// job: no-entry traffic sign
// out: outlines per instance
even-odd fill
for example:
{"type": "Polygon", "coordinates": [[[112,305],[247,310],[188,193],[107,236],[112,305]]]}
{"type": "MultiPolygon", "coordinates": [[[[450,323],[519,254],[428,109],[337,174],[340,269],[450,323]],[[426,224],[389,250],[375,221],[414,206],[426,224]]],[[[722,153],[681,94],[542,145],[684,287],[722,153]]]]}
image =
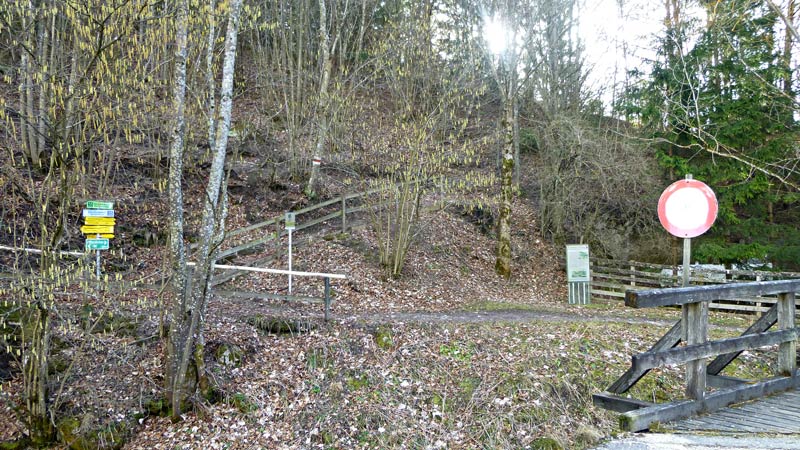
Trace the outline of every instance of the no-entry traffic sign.
{"type": "Polygon", "coordinates": [[[658,216],[663,227],[672,235],[683,238],[693,238],[706,232],[713,224],[717,216],[718,204],[714,192],[703,182],[691,178],[677,181],[665,189],[658,202],[658,216]]]}

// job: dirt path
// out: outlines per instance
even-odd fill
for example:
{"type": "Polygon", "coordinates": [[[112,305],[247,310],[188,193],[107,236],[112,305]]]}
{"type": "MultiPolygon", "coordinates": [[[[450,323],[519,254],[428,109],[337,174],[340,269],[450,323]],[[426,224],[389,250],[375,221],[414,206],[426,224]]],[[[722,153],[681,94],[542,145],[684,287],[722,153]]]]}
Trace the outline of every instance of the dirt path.
{"type": "MultiPolygon", "coordinates": [[[[671,327],[676,321],[667,319],[655,319],[584,310],[566,311],[538,310],[527,308],[525,309],[479,310],[474,311],[456,310],[433,312],[369,312],[350,314],[333,312],[329,315],[331,321],[347,325],[360,326],[366,325],[373,326],[388,324],[410,323],[419,324],[469,324],[492,323],[521,323],[542,321],[547,322],[600,322],[638,324],[671,327]]],[[[268,315],[283,319],[322,320],[324,316],[321,306],[299,306],[289,303],[282,305],[260,299],[246,299],[239,297],[218,296],[212,306],[223,308],[227,312],[243,318],[254,315],[268,315]]]]}
{"type": "Polygon", "coordinates": [[[503,322],[517,322],[521,323],[538,321],[551,322],[604,322],[646,324],[662,326],[672,326],[675,322],[632,317],[622,317],[611,315],[594,315],[590,316],[560,312],[526,310],[472,311],[420,312],[369,313],[340,317],[332,316],[333,320],[342,320],[346,322],[360,322],[376,325],[390,323],[417,323],[424,324],[447,323],[480,323],[503,322]]]}

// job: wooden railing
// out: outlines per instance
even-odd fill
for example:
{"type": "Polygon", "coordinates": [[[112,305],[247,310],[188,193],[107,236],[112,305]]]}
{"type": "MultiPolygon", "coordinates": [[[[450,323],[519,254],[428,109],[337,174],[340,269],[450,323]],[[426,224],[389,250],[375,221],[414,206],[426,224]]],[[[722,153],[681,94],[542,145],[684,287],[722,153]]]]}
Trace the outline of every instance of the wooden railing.
{"type": "MultiPolygon", "coordinates": [[[[591,258],[591,298],[624,299],[626,290],[641,290],[681,286],[680,268],[675,266],[652,264],[633,261],[622,261],[591,258]]],[[[694,266],[690,271],[690,285],[696,286],[788,279],[800,279],[800,273],[788,272],[777,272],[725,269],[711,269],[694,266]]],[[[721,298],[710,303],[709,308],[717,310],[763,313],[778,301],[774,296],[758,297],[741,295],[735,298],[721,298]]]]}
{"type": "Polygon", "coordinates": [[[800,280],[775,281],[635,291],[630,289],[625,296],[626,306],[638,308],[678,305],[682,306],[682,318],[648,351],[632,357],[631,367],[603,393],[595,394],[593,398],[596,405],[622,413],[619,424],[623,430],[638,431],[646,429],[654,422],[667,422],[718,409],[734,403],[741,402],[797,387],[800,383],[797,371],[796,293],[800,290],[800,280]],[[777,295],[777,301],[739,337],[712,341],[708,341],[708,305],[719,298],[777,295]],[[621,397],[652,369],[668,365],[686,365],[686,400],[657,404],[621,397]],[[718,375],[744,351],[774,345],[778,346],[777,364],[775,377],[760,381],[738,379],[718,375]],[[777,331],[767,332],[773,325],[777,325],[777,331]],[[709,386],[718,388],[712,392],[706,390],[709,386]],[[715,357],[708,365],[705,358],[715,357]],[[683,341],[685,346],[677,347],[683,341]]]}
{"type": "Polygon", "coordinates": [[[296,271],[250,267],[223,265],[215,265],[215,269],[232,270],[236,270],[294,276],[297,277],[309,277],[322,278],[324,283],[324,289],[322,298],[274,294],[245,293],[233,291],[217,291],[217,293],[234,297],[254,298],[266,298],[297,302],[309,302],[311,303],[322,302],[324,306],[324,321],[328,323],[332,298],[331,295],[331,279],[346,279],[346,275],[342,274],[323,273],[296,271]]]}
{"type": "MultiPolygon", "coordinates": [[[[332,199],[294,211],[296,222],[295,233],[321,224],[339,218],[342,233],[346,231],[353,215],[366,210],[369,206],[364,204],[352,205],[354,201],[381,191],[381,189],[375,189],[365,192],[342,195],[332,199]],[[314,213],[333,205],[337,208],[326,214],[314,216],[314,213]]],[[[281,215],[240,228],[226,233],[226,239],[235,237],[249,232],[262,231],[262,236],[220,251],[217,257],[218,261],[232,260],[238,256],[253,252],[269,243],[287,235],[284,222],[285,216],[281,215]]],[[[215,276],[212,281],[212,285],[216,286],[246,273],[245,270],[228,270],[215,276]]],[[[258,266],[274,262],[278,255],[271,254],[247,263],[248,266],[258,266]]],[[[304,239],[297,239],[294,244],[298,246],[304,243],[304,239]]]]}

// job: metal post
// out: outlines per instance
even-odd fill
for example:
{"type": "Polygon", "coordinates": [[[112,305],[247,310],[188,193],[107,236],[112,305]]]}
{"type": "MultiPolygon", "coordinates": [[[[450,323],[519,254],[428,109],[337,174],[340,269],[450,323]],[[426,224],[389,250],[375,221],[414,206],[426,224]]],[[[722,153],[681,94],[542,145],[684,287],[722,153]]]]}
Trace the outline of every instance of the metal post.
{"type": "MultiPolygon", "coordinates": [[[[292,229],[288,229],[288,270],[291,272],[292,270],[292,229]]],[[[290,273],[288,276],[288,290],[290,296],[292,293],[292,274],[290,273]]]]}
{"type": "Polygon", "coordinates": [[[330,277],[324,277],[324,308],[325,306],[324,315],[324,322],[328,323],[329,317],[330,305],[331,301],[330,288],[330,277]]]}
{"type": "MultiPolygon", "coordinates": [[[[685,238],[683,245],[683,287],[688,287],[690,282],[689,269],[690,271],[691,249],[691,238],[685,238]]],[[[693,180],[693,174],[686,174],[685,177],[686,180],[693,180]]]]}
{"type": "MultiPolygon", "coordinates": [[[[100,256],[100,249],[96,250],[96,277],[98,281],[100,280],[101,272],[100,263],[101,265],[100,256]]],[[[96,238],[101,238],[100,234],[96,234],[96,238]]]]}
{"type": "MultiPolygon", "coordinates": [[[[689,273],[690,269],[691,249],[691,238],[684,238],[683,247],[683,257],[682,280],[682,287],[689,287],[690,279],[689,273]]],[[[689,320],[689,304],[684,304],[681,306],[682,318],[682,338],[684,342],[688,341],[689,334],[688,330],[689,320]]]]}
{"type": "Polygon", "coordinates": [[[690,283],[690,271],[691,249],[691,238],[685,238],[683,248],[683,287],[688,287],[690,283]]]}

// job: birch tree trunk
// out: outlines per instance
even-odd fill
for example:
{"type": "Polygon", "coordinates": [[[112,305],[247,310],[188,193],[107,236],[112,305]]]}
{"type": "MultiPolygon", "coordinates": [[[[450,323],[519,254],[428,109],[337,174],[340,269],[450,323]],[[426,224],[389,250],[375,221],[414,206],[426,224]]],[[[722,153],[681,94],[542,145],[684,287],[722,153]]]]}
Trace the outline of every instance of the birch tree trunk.
{"type": "Polygon", "coordinates": [[[182,175],[185,121],[186,65],[188,41],[188,0],[179,0],[177,4],[174,60],[173,89],[173,108],[174,114],[170,140],[170,162],[168,180],[170,220],[169,247],[171,265],[170,296],[171,306],[166,317],[167,337],[167,347],[165,355],[165,387],[166,397],[174,411],[180,411],[184,396],[181,386],[174,384],[178,371],[179,354],[184,342],[188,337],[188,323],[187,316],[190,312],[186,305],[187,280],[183,217],[182,175]]]}
{"type": "Polygon", "coordinates": [[[209,28],[207,36],[206,61],[206,82],[207,96],[206,100],[208,120],[207,121],[209,150],[213,149],[215,140],[216,124],[216,110],[214,64],[214,53],[216,34],[216,20],[214,16],[216,8],[216,0],[209,0],[208,6],[209,22],[209,28]]]}
{"type": "MultiPolygon", "coordinates": [[[[227,213],[226,190],[223,184],[223,178],[232,104],[234,73],[240,13],[242,0],[233,0],[229,5],[230,9],[226,33],[222,80],[218,116],[215,121],[216,135],[212,152],[212,163],[207,186],[200,232],[200,246],[197,251],[197,261],[190,284],[183,278],[183,289],[173,308],[167,360],[171,370],[166,380],[168,398],[172,406],[172,416],[177,420],[188,400],[205,378],[203,361],[204,349],[203,336],[205,313],[210,292],[210,280],[227,213]]],[[[185,39],[181,64],[176,64],[176,81],[182,81],[183,87],[175,86],[175,102],[184,101],[185,89],[185,39]]],[[[185,38],[185,17],[179,12],[178,41],[185,38]]],[[[171,166],[170,183],[177,182],[172,188],[180,189],[179,173],[173,174],[171,166]]],[[[182,247],[182,233],[180,234],[181,243],[171,243],[171,249],[182,247]]],[[[182,113],[180,113],[176,125],[183,123],[182,113]]],[[[173,210],[173,219],[183,211],[173,210]]],[[[181,45],[176,45],[176,52],[181,52],[181,45]]],[[[185,0],[181,9],[185,11],[185,0]]],[[[178,203],[171,203],[174,209],[178,203]]]]}
{"type": "Polygon", "coordinates": [[[321,157],[324,150],[327,139],[328,127],[329,123],[328,118],[328,91],[331,69],[332,71],[332,61],[330,53],[330,41],[327,23],[327,13],[325,0],[319,0],[319,19],[320,23],[319,36],[319,43],[322,67],[321,80],[319,91],[318,115],[319,121],[317,138],[312,163],[311,173],[306,187],[305,194],[310,198],[316,197],[316,185],[318,181],[321,157]]]}

